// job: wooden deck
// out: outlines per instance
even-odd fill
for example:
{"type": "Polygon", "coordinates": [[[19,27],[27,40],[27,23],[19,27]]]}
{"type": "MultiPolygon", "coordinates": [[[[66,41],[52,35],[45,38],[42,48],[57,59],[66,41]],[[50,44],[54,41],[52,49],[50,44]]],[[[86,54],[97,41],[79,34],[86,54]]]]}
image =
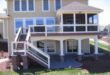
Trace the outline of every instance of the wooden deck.
{"type": "Polygon", "coordinates": [[[68,68],[79,68],[82,64],[77,61],[76,60],[76,56],[74,55],[65,55],[64,57],[64,61],[62,61],[60,56],[56,55],[52,56],[51,57],[51,63],[50,67],[51,69],[55,69],[68,68]]]}

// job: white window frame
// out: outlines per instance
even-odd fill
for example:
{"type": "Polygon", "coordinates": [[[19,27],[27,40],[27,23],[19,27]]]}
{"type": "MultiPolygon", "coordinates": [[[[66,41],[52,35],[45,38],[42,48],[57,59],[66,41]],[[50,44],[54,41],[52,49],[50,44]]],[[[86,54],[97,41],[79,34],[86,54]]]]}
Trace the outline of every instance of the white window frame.
{"type": "MultiPolygon", "coordinates": [[[[54,0],[54,11],[57,11],[56,6],[56,0],[54,0]]],[[[61,2],[60,7],[62,7],[62,0],[60,0],[60,4],[61,2]]]]}
{"type": "Polygon", "coordinates": [[[15,10],[15,0],[13,0],[13,11],[15,12],[35,12],[35,0],[33,0],[33,10],[31,11],[29,9],[29,0],[26,0],[27,6],[26,11],[23,11],[22,8],[22,3],[21,5],[22,0],[19,0],[20,6],[20,10],[18,11],[15,10]]]}
{"type": "Polygon", "coordinates": [[[14,24],[13,22],[14,26],[14,34],[16,34],[16,27],[15,23],[17,19],[22,19],[23,21],[23,27],[26,27],[25,20],[28,19],[33,19],[33,25],[36,25],[36,19],[42,18],[44,22],[44,25],[46,25],[46,19],[49,18],[53,18],[55,23],[55,17],[27,17],[25,18],[14,18],[14,24]]]}
{"type": "Polygon", "coordinates": [[[56,41],[48,41],[47,44],[48,42],[53,43],[55,48],[47,48],[47,53],[50,54],[56,54],[56,41]],[[53,52],[49,52],[48,49],[53,49],[55,51],[53,52]]]}
{"type": "Polygon", "coordinates": [[[50,10],[50,0],[48,0],[48,10],[44,10],[44,0],[42,0],[42,12],[49,12],[50,10]]]}

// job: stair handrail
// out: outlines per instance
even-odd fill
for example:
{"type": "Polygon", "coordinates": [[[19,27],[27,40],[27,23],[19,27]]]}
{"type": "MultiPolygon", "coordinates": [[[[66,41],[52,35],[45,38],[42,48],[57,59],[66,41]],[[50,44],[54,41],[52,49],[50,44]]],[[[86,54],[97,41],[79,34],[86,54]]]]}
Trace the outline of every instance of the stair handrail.
{"type": "Polygon", "coordinates": [[[50,56],[46,53],[41,50],[30,43],[28,42],[26,42],[26,45],[32,48],[34,48],[32,49],[38,52],[42,55],[48,59],[48,68],[50,68],[50,56]]]}
{"type": "Polygon", "coordinates": [[[16,42],[17,41],[22,30],[22,27],[19,28],[14,41],[16,42]]]}
{"type": "Polygon", "coordinates": [[[30,32],[30,28],[29,26],[28,32],[26,38],[27,43],[28,42],[30,38],[31,33],[30,32]]]}
{"type": "Polygon", "coordinates": [[[39,52],[39,53],[48,58],[51,57],[49,55],[41,50],[30,43],[27,42],[26,44],[28,44],[26,45],[32,47],[35,51],[39,52]]]}

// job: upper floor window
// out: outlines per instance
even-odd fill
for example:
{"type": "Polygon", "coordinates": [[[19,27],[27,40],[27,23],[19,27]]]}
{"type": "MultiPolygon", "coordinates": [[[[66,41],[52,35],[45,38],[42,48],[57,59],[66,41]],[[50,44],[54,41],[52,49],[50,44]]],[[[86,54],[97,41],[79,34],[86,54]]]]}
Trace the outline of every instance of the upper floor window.
{"type": "Polygon", "coordinates": [[[36,21],[36,25],[44,25],[44,19],[42,18],[37,18],[36,21]]]}
{"type": "Polygon", "coordinates": [[[85,14],[76,14],[76,24],[85,24],[85,14]]]}
{"type": "Polygon", "coordinates": [[[34,11],[34,0],[14,0],[14,10],[17,11],[34,11]]]}
{"type": "Polygon", "coordinates": [[[15,21],[15,25],[16,31],[15,29],[16,33],[20,27],[24,27],[23,24],[23,19],[16,19],[15,21]]]}
{"type": "Polygon", "coordinates": [[[43,0],[43,11],[49,11],[49,0],[43,0]]]}
{"type": "Polygon", "coordinates": [[[51,18],[46,18],[46,25],[54,25],[55,23],[55,19],[50,17],[51,18]]]}
{"type": "Polygon", "coordinates": [[[61,0],[55,0],[55,10],[57,10],[61,8],[61,0]]]}
{"type": "Polygon", "coordinates": [[[97,14],[87,14],[87,20],[88,24],[98,24],[98,18],[97,14]]]}

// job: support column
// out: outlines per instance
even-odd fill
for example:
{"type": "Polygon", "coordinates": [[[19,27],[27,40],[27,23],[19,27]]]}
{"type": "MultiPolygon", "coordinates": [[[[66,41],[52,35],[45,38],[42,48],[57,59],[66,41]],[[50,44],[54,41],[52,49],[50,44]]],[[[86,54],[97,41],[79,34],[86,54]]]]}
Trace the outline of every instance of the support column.
{"type": "Polygon", "coordinates": [[[26,70],[28,69],[28,60],[27,56],[22,56],[23,64],[23,69],[26,70]]]}
{"type": "Polygon", "coordinates": [[[60,53],[61,61],[64,61],[64,51],[63,40],[60,40],[60,53]]]}
{"type": "Polygon", "coordinates": [[[81,48],[82,50],[81,45],[81,39],[79,39],[78,42],[78,60],[81,61],[82,59],[82,53],[81,48]]]}
{"type": "Polygon", "coordinates": [[[11,58],[13,67],[14,70],[18,70],[17,63],[16,56],[12,56],[12,60],[11,58]]]}
{"type": "Polygon", "coordinates": [[[99,55],[98,48],[98,38],[96,38],[98,37],[94,38],[95,46],[94,50],[95,49],[94,55],[95,53],[95,58],[97,61],[98,57],[98,53],[99,55]]]}

